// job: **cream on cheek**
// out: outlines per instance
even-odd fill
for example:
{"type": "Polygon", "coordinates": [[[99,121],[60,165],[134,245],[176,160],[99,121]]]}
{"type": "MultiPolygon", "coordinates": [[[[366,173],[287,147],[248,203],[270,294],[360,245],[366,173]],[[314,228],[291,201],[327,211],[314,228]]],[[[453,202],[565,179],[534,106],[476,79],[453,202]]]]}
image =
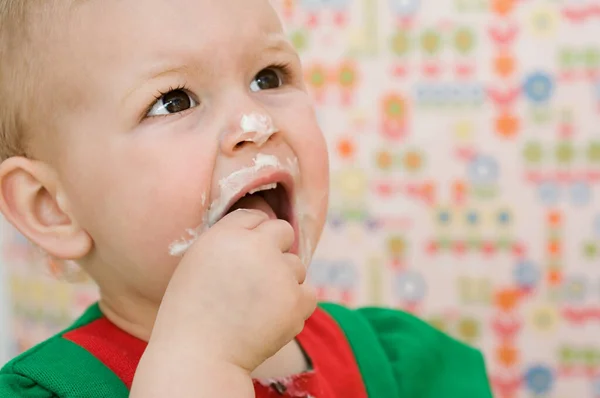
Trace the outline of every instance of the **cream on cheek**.
{"type": "MultiPolygon", "coordinates": [[[[277,156],[258,153],[253,160],[253,165],[238,170],[223,178],[218,182],[219,194],[210,204],[204,214],[202,224],[196,228],[186,230],[187,237],[177,240],[170,245],[169,252],[171,256],[182,256],[192,246],[202,233],[211,227],[223,217],[232,199],[265,169],[281,170],[290,174],[294,178],[295,193],[293,198],[289,198],[292,202],[298,229],[299,255],[304,264],[308,266],[311,260],[315,242],[311,240],[316,230],[316,212],[310,208],[309,203],[304,197],[300,185],[300,172],[297,158],[287,158],[283,163],[277,156]]],[[[240,135],[236,138],[236,142],[253,142],[256,146],[260,147],[266,143],[272,135],[279,130],[273,126],[270,116],[252,113],[247,115],[243,115],[240,122],[240,135]]],[[[204,209],[206,202],[206,193],[202,197],[202,206],[204,209]]]]}
{"type": "MultiPolygon", "coordinates": [[[[169,248],[170,255],[175,256],[182,256],[191,247],[201,234],[216,223],[224,214],[232,198],[236,195],[264,169],[281,170],[290,173],[296,181],[299,173],[296,159],[288,159],[284,164],[274,155],[257,154],[253,161],[253,166],[242,168],[221,179],[218,183],[219,189],[219,195],[210,205],[204,215],[202,224],[198,228],[186,230],[188,237],[176,241],[171,244],[169,248]]],[[[297,202],[297,198],[289,198],[295,202],[297,202]]],[[[206,195],[201,198],[205,201],[206,195]]]]}

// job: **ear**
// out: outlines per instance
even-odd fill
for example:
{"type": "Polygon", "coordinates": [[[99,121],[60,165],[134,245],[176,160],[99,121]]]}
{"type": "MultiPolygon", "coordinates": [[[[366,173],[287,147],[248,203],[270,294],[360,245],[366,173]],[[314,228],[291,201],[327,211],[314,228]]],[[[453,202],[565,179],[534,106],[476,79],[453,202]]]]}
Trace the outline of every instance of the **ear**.
{"type": "Polygon", "coordinates": [[[0,164],[0,210],[9,222],[31,241],[52,256],[58,259],[69,260],[77,260],[88,254],[92,248],[93,242],[88,233],[80,227],[73,215],[69,214],[66,196],[60,187],[59,179],[54,169],[47,164],[22,157],[14,157],[6,160],[0,164]]]}

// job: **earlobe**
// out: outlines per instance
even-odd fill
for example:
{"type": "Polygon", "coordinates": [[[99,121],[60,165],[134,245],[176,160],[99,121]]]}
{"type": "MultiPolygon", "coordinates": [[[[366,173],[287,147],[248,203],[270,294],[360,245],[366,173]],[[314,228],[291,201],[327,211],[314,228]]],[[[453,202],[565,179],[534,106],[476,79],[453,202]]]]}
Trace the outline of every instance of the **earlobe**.
{"type": "Polygon", "coordinates": [[[73,215],[69,212],[67,199],[55,171],[47,164],[20,157],[15,157],[6,160],[0,164],[0,210],[9,222],[15,226],[28,239],[50,255],[58,259],[73,260],[79,259],[87,255],[92,248],[93,243],[91,237],[77,222],[73,215]]]}

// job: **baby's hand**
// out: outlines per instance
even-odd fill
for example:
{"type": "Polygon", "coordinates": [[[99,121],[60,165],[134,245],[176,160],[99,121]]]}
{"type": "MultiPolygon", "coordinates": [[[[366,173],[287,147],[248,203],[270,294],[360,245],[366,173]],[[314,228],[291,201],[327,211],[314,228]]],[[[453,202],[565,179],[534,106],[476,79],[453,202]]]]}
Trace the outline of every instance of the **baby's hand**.
{"type": "Polygon", "coordinates": [[[290,224],[282,220],[270,220],[266,214],[255,210],[238,210],[228,215],[203,234],[182,259],[169,285],[159,312],[152,338],[182,339],[188,350],[197,350],[199,356],[207,361],[222,362],[236,366],[249,373],[291,341],[302,329],[305,321],[316,308],[316,298],[313,290],[303,284],[306,276],[306,267],[296,255],[288,253],[294,241],[294,232],[290,224]]]}

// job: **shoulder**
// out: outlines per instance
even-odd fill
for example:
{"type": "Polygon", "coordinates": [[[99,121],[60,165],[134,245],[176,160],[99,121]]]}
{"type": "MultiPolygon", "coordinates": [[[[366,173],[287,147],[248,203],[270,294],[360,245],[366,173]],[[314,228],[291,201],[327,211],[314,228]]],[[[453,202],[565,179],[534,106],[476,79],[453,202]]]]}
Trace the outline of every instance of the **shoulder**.
{"type": "Polygon", "coordinates": [[[63,337],[66,333],[82,326],[95,319],[98,313],[97,308],[91,308],[68,329],[45,341],[18,356],[5,365],[0,371],[0,398],[25,397],[43,398],[50,397],[112,397],[127,396],[120,393],[126,391],[118,378],[101,362],[83,348],[63,337]]]}
{"type": "Polygon", "coordinates": [[[379,308],[364,308],[353,310],[334,304],[323,304],[320,306],[339,323],[351,344],[366,382],[372,377],[380,379],[388,373],[387,379],[392,378],[400,396],[410,398],[469,396],[475,398],[491,398],[491,394],[483,357],[479,351],[460,342],[434,328],[411,314],[396,310],[379,308]]]}

